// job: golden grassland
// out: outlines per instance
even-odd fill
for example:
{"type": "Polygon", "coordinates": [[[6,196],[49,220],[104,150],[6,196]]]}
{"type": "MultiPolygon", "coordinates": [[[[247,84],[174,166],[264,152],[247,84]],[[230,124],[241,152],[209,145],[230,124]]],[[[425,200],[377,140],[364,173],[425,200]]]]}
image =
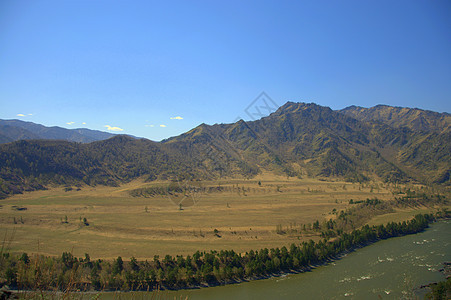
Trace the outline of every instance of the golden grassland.
{"type": "MultiPolygon", "coordinates": [[[[168,181],[147,183],[137,180],[119,187],[87,186],[66,192],[63,188],[57,187],[44,191],[27,192],[0,201],[0,235],[11,241],[9,247],[12,252],[40,253],[47,255],[61,255],[62,251],[71,252],[76,256],[83,256],[88,252],[92,258],[112,259],[121,256],[126,259],[133,256],[141,260],[151,259],[156,255],[188,255],[200,250],[211,250],[232,249],[240,253],[253,249],[277,247],[310,239],[320,239],[316,234],[303,231],[280,235],[275,228],[298,229],[307,224],[335,217],[333,212],[347,209],[350,199],[357,201],[376,197],[382,200],[393,199],[391,188],[380,183],[364,184],[340,182],[329,182],[306,178],[302,179],[281,177],[269,174],[264,174],[250,180],[236,179],[196,182],[196,186],[211,187],[224,187],[223,191],[196,194],[192,202],[188,197],[182,206],[177,205],[182,196],[132,197],[129,192],[137,188],[168,185],[168,181]],[[88,226],[81,221],[87,219],[88,226]]],[[[402,210],[368,220],[370,225],[410,219],[414,214],[428,212],[431,208],[402,210]]]]}

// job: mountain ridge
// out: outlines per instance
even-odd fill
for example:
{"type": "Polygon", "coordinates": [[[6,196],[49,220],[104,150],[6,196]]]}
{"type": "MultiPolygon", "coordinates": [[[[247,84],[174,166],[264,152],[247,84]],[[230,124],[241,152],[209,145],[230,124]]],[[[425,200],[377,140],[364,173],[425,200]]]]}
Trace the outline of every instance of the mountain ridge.
{"type": "Polygon", "coordinates": [[[237,176],[250,178],[263,171],[268,171],[288,176],[330,178],[339,178],[349,181],[364,181],[375,179],[390,182],[413,182],[449,186],[451,165],[451,132],[437,127],[447,122],[448,114],[424,114],[416,110],[410,114],[392,113],[392,120],[379,118],[380,112],[373,115],[367,111],[355,113],[355,107],[337,111],[312,103],[287,102],[276,111],[258,120],[247,122],[242,120],[229,124],[200,125],[180,135],[158,142],[118,135],[109,139],[84,144],[59,141],[27,140],[0,145],[0,177],[1,195],[6,196],[13,193],[42,188],[50,184],[117,185],[143,176],[148,180],[163,179],[206,179],[237,176]],[[430,126],[417,127],[417,118],[406,116],[422,116],[430,126]],[[393,115],[399,122],[393,121],[393,115]]]}
{"type": "Polygon", "coordinates": [[[116,134],[101,131],[88,129],[84,128],[68,129],[57,126],[50,126],[50,127],[28,121],[24,121],[15,119],[9,120],[0,120],[0,143],[9,142],[26,139],[46,139],[63,140],[75,142],[87,143],[95,141],[107,139],[112,137],[116,134]]]}
{"type": "Polygon", "coordinates": [[[440,113],[428,110],[424,110],[416,108],[398,107],[380,104],[373,107],[367,108],[356,106],[350,106],[338,111],[362,121],[366,121],[370,120],[375,121],[379,121],[390,126],[398,127],[406,127],[418,131],[424,131],[428,132],[433,131],[442,133],[451,131],[451,114],[446,112],[440,113]]]}

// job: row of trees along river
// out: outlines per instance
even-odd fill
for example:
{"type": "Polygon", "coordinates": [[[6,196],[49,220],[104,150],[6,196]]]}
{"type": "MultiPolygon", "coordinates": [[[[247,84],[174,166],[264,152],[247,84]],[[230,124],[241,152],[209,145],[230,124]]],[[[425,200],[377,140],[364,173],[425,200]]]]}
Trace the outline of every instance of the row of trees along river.
{"type": "Polygon", "coordinates": [[[8,285],[10,289],[51,291],[132,290],[178,289],[231,283],[280,275],[284,273],[302,272],[316,265],[325,263],[338,258],[343,254],[359,247],[384,239],[420,232],[437,218],[449,217],[449,212],[443,210],[434,214],[417,215],[409,221],[376,226],[366,226],[347,232],[342,232],[333,239],[323,239],[315,243],[311,241],[280,248],[264,249],[239,254],[231,250],[203,252],[198,251],[192,255],[173,257],[167,254],[163,259],[156,256],[150,261],[138,261],[133,257],[126,262],[120,257],[112,261],[100,260],[91,260],[87,253],[84,258],[76,258],[70,253],[64,253],[59,257],[47,257],[40,255],[17,255],[2,251],[0,259],[0,285],[8,285]]]}

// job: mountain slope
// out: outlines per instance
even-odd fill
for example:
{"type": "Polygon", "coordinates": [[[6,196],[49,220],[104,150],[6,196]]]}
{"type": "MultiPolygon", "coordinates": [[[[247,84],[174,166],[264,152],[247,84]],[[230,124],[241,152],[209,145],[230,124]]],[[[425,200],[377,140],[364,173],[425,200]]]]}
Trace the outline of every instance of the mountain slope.
{"type": "Polygon", "coordinates": [[[403,166],[408,172],[418,178],[422,178],[423,182],[443,184],[450,184],[451,122],[451,115],[448,113],[441,113],[413,108],[393,107],[385,105],[378,105],[374,107],[367,108],[351,106],[339,111],[344,114],[351,116],[361,121],[369,123],[381,123],[391,127],[403,130],[404,135],[392,135],[392,142],[387,146],[392,148],[391,155],[392,160],[403,166]],[[395,143],[398,147],[391,147],[395,143]]]}
{"type": "Polygon", "coordinates": [[[29,139],[38,139],[41,137],[40,136],[20,127],[9,125],[1,125],[0,123],[0,143],[6,143],[18,140],[29,139]]]}
{"type": "Polygon", "coordinates": [[[77,129],[67,129],[55,126],[53,127],[48,127],[38,124],[17,120],[0,120],[0,143],[2,143],[20,140],[37,139],[42,139],[63,140],[75,142],[87,143],[110,138],[114,136],[113,134],[105,132],[81,128],[77,129]],[[1,139],[1,137],[7,137],[7,139],[1,139]]]}
{"type": "Polygon", "coordinates": [[[327,177],[334,176],[342,177],[348,180],[363,180],[374,175],[386,181],[400,181],[415,180],[423,182],[445,182],[437,178],[450,169],[450,160],[446,153],[449,148],[449,138],[444,134],[413,131],[404,127],[394,127],[378,122],[369,121],[363,122],[347,115],[315,104],[295,103],[289,102],[267,117],[251,122],[241,122],[209,126],[204,124],[187,133],[162,142],[168,144],[183,145],[187,153],[197,153],[202,157],[204,152],[201,147],[214,144],[223,153],[230,154],[234,153],[254,172],[263,169],[285,173],[292,176],[306,175],[327,177]],[[435,140],[433,144],[425,144],[430,139],[435,140]],[[193,140],[199,141],[197,143],[187,142],[193,140]],[[423,151],[414,151],[415,147],[423,151]]]}
{"type": "Polygon", "coordinates": [[[451,131],[451,115],[448,113],[441,113],[414,108],[396,107],[385,105],[379,105],[370,108],[366,108],[355,106],[351,106],[341,110],[342,113],[362,121],[379,121],[390,126],[398,128],[405,127],[415,131],[432,132],[443,133],[451,131]]]}
{"type": "MultiPolygon", "coordinates": [[[[307,174],[311,176],[340,176],[352,180],[360,180],[367,177],[369,167],[373,168],[372,172],[382,177],[390,176],[384,170],[397,174],[402,174],[401,170],[387,162],[371,148],[378,140],[372,132],[375,128],[352,118],[335,112],[328,108],[314,104],[296,103],[289,102],[268,117],[248,124],[259,136],[259,140],[274,152],[283,162],[285,172],[298,175],[307,174]]],[[[248,156],[254,156],[251,151],[248,156]]]]}
{"type": "MultiPolygon", "coordinates": [[[[289,176],[333,177],[353,181],[364,181],[372,178],[389,182],[421,182],[427,184],[450,185],[451,153],[451,133],[445,130],[437,130],[437,126],[415,130],[416,126],[391,125],[379,120],[360,120],[346,113],[314,104],[288,102],[271,115],[252,122],[239,121],[232,124],[201,125],[181,135],[158,143],[143,139],[135,139],[121,135],[105,140],[84,144],[61,141],[35,140],[21,141],[0,145],[0,196],[27,190],[38,189],[50,184],[95,184],[115,185],[143,176],[149,180],[160,179],[201,179],[225,177],[251,177],[264,170],[289,176]]],[[[428,124],[434,124],[435,116],[424,115],[428,124]]],[[[447,115],[438,114],[445,120],[447,115]]],[[[406,120],[400,123],[410,125],[406,120]]]]}

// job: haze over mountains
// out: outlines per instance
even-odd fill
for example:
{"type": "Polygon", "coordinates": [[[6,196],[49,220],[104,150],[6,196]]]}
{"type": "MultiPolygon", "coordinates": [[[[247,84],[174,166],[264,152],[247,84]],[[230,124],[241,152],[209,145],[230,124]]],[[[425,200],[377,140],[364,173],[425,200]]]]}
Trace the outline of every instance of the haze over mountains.
{"type": "MultiPolygon", "coordinates": [[[[41,189],[50,184],[71,185],[83,184],[94,185],[98,184],[117,185],[142,176],[148,180],[163,179],[201,179],[242,176],[251,178],[264,170],[288,176],[330,178],[338,178],[350,181],[363,181],[375,179],[391,182],[416,182],[429,184],[450,185],[451,159],[451,114],[381,105],[367,109],[354,106],[338,111],[314,104],[288,102],[271,115],[252,122],[239,121],[231,124],[200,125],[181,135],[159,142],[119,135],[105,140],[86,143],[88,139],[101,139],[109,137],[98,132],[76,132],[69,137],[85,144],[56,140],[22,140],[0,145],[0,196],[4,197],[12,193],[19,193],[25,190],[41,189]]],[[[12,138],[21,134],[17,127],[5,129],[3,124],[3,135],[12,138]]],[[[28,130],[31,134],[22,133],[25,138],[34,138],[35,132],[28,130]]]]}
{"type": "Polygon", "coordinates": [[[63,140],[75,142],[87,143],[95,141],[107,139],[116,135],[101,131],[86,129],[87,128],[68,129],[56,126],[48,127],[31,122],[27,122],[19,120],[0,120],[0,143],[6,143],[21,140],[40,139],[63,140]]]}

